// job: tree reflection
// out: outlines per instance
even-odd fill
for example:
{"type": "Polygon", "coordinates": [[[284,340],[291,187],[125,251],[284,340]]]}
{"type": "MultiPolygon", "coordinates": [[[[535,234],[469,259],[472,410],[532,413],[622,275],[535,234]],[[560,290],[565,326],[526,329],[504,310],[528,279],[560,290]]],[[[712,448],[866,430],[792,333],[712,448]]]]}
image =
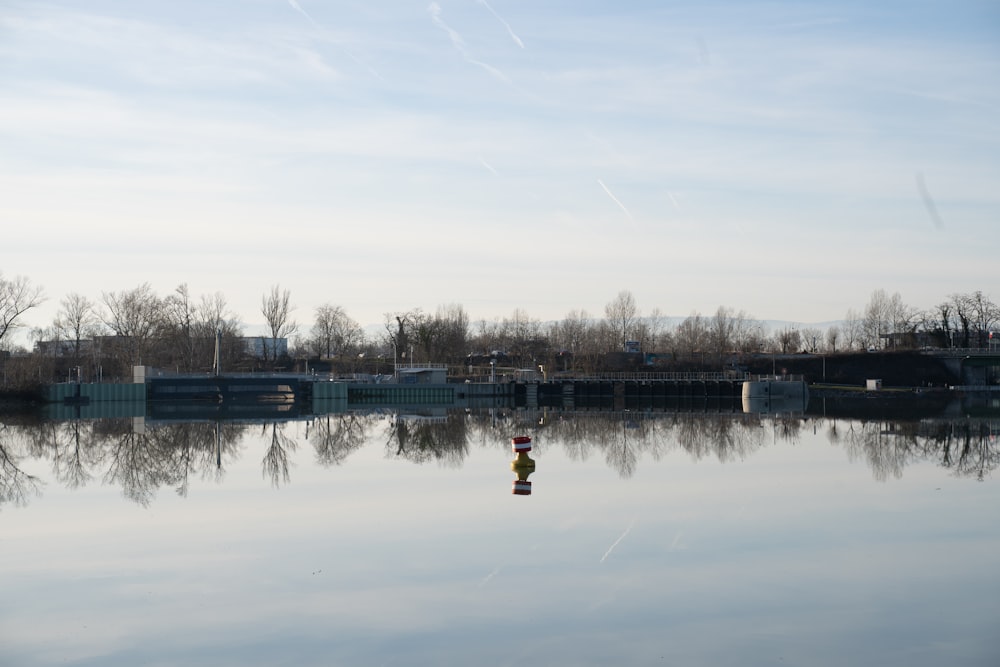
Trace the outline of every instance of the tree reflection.
{"type": "MultiPolygon", "coordinates": [[[[297,450],[297,442],[284,434],[285,423],[270,423],[271,436],[269,445],[262,460],[263,474],[265,478],[270,478],[272,485],[277,488],[283,483],[287,484],[290,480],[289,467],[289,453],[297,450]]],[[[267,434],[268,425],[263,426],[262,436],[267,434]]]]}
{"type": "Polygon", "coordinates": [[[1000,453],[996,446],[997,432],[1000,428],[994,427],[992,423],[964,424],[953,424],[948,433],[943,436],[942,454],[942,464],[953,468],[958,476],[973,477],[981,482],[1000,465],[1000,453]]]}
{"type": "Polygon", "coordinates": [[[40,495],[41,482],[37,477],[26,472],[22,469],[12,447],[8,445],[8,427],[0,424],[0,506],[4,503],[11,503],[16,506],[25,506],[30,497],[40,495]]]}
{"type": "Polygon", "coordinates": [[[416,463],[435,461],[446,465],[459,467],[467,454],[469,441],[468,424],[463,413],[453,413],[447,416],[397,415],[390,423],[386,440],[386,448],[390,455],[406,459],[416,463]]]}
{"type": "Polygon", "coordinates": [[[860,422],[848,420],[846,425],[840,425],[834,420],[826,433],[830,443],[843,444],[852,460],[864,460],[872,470],[875,478],[881,481],[901,478],[907,465],[924,460],[937,460],[941,466],[952,470],[956,476],[985,480],[1000,464],[1000,452],[996,447],[997,428],[992,421],[972,420],[899,422],[878,421],[860,422]]]}
{"type": "Polygon", "coordinates": [[[157,447],[158,443],[147,435],[127,430],[109,438],[111,445],[108,450],[108,468],[104,475],[104,482],[110,484],[119,484],[125,497],[143,506],[148,506],[160,486],[175,483],[176,479],[172,475],[166,455],[157,447]]]}
{"type": "Polygon", "coordinates": [[[192,478],[220,481],[225,477],[225,469],[222,463],[224,453],[227,459],[238,446],[245,428],[237,424],[221,422],[199,422],[195,423],[179,423],[160,426],[150,431],[149,437],[155,444],[154,450],[164,453],[166,466],[170,473],[171,482],[179,496],[187,496],[192,478]]]}
{"type": "MultiPolygon", "coordinates": [[[[382,412],[348,412],[317,417],[306,432],[319,465],[342,466],[353,452],[382,439],[387,455],[417,463],[433,462],[460,468],[474,442],[485,448],[507,448],[513,435],[532,435],[534,450],[542,457],[548,448],[560,447],[572,462],[598,457],[624,480],[633,477],[645,458],[656,460],[680,451],[695,460],[714,458],[723,464],[745,460],[763,448],[782,442],[798,442],[807,430],[823,434],[830,443],[843,449],[850,461],[863,461],[878,481],[897,479],[914,463],[933,462],[959,477],[985,481],[1000,464],[997,442],[1000,422],[972,417],[944,420],[861,420],[839,417],[801,417],[731,413],[722,414],[491,409],[482,411],[395,414],[387,420],[382,412]],[[376,432],[375,424],[386,424],[384,433],[376,432]]],[[[0,425],[0,503],[25,504],[42,489],[43,481],[25,471],[25,460],[49,461],[52,479],[72,490],[94,482],[120,486],[124,497],[148,507],[161,487],[168,486],[185,497],[196,480],[223,481],[226,462],[237,460],[250,441],[245,437],[251,426],[237,422],[163,423],[135,424],[128,418],[0,425]]],[[[277,488],[291,482],[290,470],[299,444],[286,433],[286,421],[262,425],[262,476],[277,488]]]]}
{"type": "Polygon", "coordinates": [[[58,427],[53,435],[54,450],[53,467],[56,478],[68,488],[73,489],[84,486],[92,477],[88,470],[88,466],[83,454],[95,448],[86,446],[85,439],[89,437],[91,433],[82,422],[76,421],[63,424],[58,427]]]}
{"type": "Polygon", "coordinates": [[[317,418],[313,423],[310,439],[316,452],[317,461],[324,466],[341,465],[351,453],[363,447],[368,438],[369,430],[373,421],[373,416],[354,413],[339,413],[334,415],[328,414],[317,418]]]}

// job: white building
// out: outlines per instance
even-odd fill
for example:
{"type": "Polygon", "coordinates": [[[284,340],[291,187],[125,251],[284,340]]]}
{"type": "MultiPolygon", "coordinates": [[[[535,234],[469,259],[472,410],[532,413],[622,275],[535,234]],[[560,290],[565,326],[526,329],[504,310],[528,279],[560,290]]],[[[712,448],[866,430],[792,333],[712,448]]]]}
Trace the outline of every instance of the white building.
{"type": "Polygon", "coordinates": [[[279,338],[275,339],[265,336],[257,336],[255,337],[243,337],[244,350],[247,355],[258,359],[269,359],[287,355],[288,351],[288,342],[287,338],[279,338]],[[274,354],[276,349],[277,354],[274,354]]]}

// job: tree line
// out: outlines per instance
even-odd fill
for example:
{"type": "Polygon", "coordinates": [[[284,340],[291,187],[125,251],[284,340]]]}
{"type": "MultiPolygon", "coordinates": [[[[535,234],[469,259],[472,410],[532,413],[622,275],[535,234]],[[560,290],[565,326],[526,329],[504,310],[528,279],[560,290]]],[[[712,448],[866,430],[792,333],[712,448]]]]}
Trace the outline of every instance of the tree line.
{"type": "Polygon", "coordinates": [[[262,295],[260,309],[270,342],[253,352],[247,345],[244,326],[221,292],[194,296],[185,283],[161,296],[147,282],[125,290],[104,292],[96,299],[72,292],[63,297],[51,324],[28,328],[33,349],[9,350],[9,333],[26,325],[25,317],[46,299],[43,290],[24,277],[6,278],[0,272],[0,349],[32,363],[5,364],[5,381],[48,382],[73,369],[82,380],[129,376],[133,365],[153,366],[184,372],[211,370],[217,341],[224,371],[292,366],[373,372],[389,371],[394,363],[441,363],[472,367],[492,363],[516,367],[545,366],[548,371],[598,371],[636,357],[628,351],[644,351],[659,365],[698,364],[715,368],[734,355],[809,352],[828,354],[886,348],[945,347],[987,347],[992,330],[1000,328],[1000,307],[981,291],[953,294],[927,311],[909,305],[897,294],[875,289],[863,310],[850,309],[840,322],[824,329],[786,325],[774,331],[746,312],[722,305],[711,315],[694,312],[680,321],[666,317],[658,307],[644,314],[629,290],[622,290],[607,303],[600,315],[572,309],[559,321],[543,322],[516,308],[509,316],[472,321],[462,304],[443,304],[431,312],[419,308],[385,313],[382,331],[368,333],[339,305],[327,302],[314,308],[305,327],[297,321],[290,291],[276,284],[262,295]]]}

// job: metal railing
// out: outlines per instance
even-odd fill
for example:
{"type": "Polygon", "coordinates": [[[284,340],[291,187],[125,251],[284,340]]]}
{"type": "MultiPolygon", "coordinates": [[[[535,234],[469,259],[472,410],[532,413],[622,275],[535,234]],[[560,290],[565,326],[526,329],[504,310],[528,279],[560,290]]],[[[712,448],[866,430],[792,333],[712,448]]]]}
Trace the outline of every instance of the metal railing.
{"type": "Polygon", "coordinates": [[[556,374],[550,374],[547,381],[557,381],[561,380],[574,381],[707,381],[743,381],[749,376],[743,372],[652,372],[630,373],[625,372],[607,373],[574,374],[570,375],[556,374]]]}

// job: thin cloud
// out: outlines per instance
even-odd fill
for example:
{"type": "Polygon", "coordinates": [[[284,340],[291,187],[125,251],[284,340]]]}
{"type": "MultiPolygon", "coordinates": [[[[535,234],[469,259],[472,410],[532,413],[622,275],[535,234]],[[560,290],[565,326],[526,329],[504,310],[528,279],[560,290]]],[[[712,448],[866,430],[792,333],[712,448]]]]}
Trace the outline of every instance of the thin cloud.
{"type": "Polygon", "coordinates": [[[615,196],[609,188],[605,185],[601,179],[597,179],[597,183],[601,186],[606,193],[622,210],[630,220],[635,220],[631,214],[621,201],[615,196]]]}
{"type": "Polygon", "coordinates": [[[486,0],[478,0],[479,4],[485,6],[492,15],[503,25],[514,42],[523,50],[525,47],[521,39],[514,32],[508,22],[501,17],[489,4],[486,0]]]}
{"type": "Polygon", "coordinates": [[[428,7],[428,12],[436,25],[447,33],[453,45],[467,62],[481,67],[495,77],[504,82],[510,84],[510,80],[505,74],[495,67],[484,62],[474,59],[466,47],[466,43],[460,34],[449,26],[441,17],[442,9],[436,2],[432,2],[428,7]]]}

